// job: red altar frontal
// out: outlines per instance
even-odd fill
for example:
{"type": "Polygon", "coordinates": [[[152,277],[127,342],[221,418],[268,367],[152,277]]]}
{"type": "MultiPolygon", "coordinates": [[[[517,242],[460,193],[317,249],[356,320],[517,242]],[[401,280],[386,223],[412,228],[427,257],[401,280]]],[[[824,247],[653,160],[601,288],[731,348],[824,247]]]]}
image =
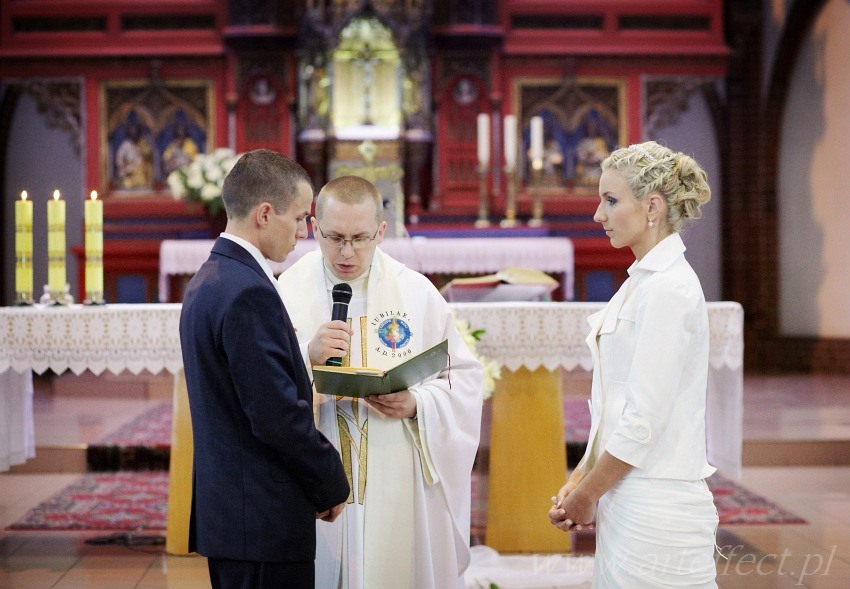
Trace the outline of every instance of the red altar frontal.
{"type": "Polygon", "coordinates": [[[728,49],[723,40],[723,3],[719,0],[663,0],[639,3],[616,0],[565,2],[546,0],[408,0],[274,0],[258,4],[219,0],[58,3],[46,0],[0,0],[0,79],[10,86],[0,111],[4,126],[14,115],[16,99],[24,91],[73,122],[82,150],[85,183],[105,197],[104,256],[107,301],[154,301],[155,255],[163,239],[206,238],[212,208],[173,199],[172,175],[200,156],[227,147],[236,154],[264,146],[294,157],[309,171],[317,188],[335,176],[354,173],[369,178],[381,189],[395,234],[495,237],[566,236],[575,243],[577,299],[588,297],[582,271],[611,273],[614,288],[630,259],[612,251],[593,222],[600,162],[612,149],[650,137],[655,124],[674,113],[684,93],[709,89],[725,72],[728,49]],[[138,282],[129,291],[119,281],[134,276],[138,282]],[[532,130],[532,119],[539,121],[538,136],[532,130]]]}

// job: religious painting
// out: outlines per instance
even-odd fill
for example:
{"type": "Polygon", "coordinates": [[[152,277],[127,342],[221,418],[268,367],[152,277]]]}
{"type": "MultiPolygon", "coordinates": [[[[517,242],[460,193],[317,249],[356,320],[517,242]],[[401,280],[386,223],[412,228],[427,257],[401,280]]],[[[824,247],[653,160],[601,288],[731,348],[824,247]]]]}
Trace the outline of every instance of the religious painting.
{"type": "Polygon", "coordinates": [[[206,153],[207,147],[213,145],[213,119],[212,82],[207,80],[127,80],[103,82],[100,87],[102,176],[105,192],[112,194],[143,194],[162,191],[169,173],[187,164],[199,153],[206,153]]]}
{"type": "Polygon", "coordinates": [[[605,157],[618,146],[626,143],[625,80],[605,78],[574,78],[562,79],[550,78],[546,79],[517,79],[514,83],[514,102],[517,106],[517,117],[521,125],[520,153],[517,162],[523,184],[528,187],[538,182],[541,190],[551,193],[576,194],[596,193],[601,172],[600,164],[605,157]],[[530,158],[531,150],[531,118],[540,116],[543,122],[543,155],[540,170],[536,175],[530,158]]]}

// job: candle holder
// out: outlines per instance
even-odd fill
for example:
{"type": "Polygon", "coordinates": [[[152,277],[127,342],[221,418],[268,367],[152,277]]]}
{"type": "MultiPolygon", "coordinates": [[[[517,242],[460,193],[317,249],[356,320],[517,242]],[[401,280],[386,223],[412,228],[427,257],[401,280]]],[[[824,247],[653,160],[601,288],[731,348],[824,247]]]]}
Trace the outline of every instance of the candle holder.
{"type": "Polygon", "coordinates": [[[16,291],[16,297],[14,302],[14,306],[33,306],[34,302],[32,292],[22,291],[16,291]]]}
{"type": "Polygon", "coordinates": [[[485,228],[490,226],[489,215],[489,208],[486,185],[488,166],[486,163],[480,162],[478,167],[479,181],[479,192],[478,217],[474,226],[477,228],[485,228]]]}
{"type": "Polygon", "coordinates": [[[23,278],[19,279],[16,275],[16,292],[14,306],[31,306],[34,304],[32,288],[32,259],[25,254],[18,254],[16,257],[16,273],[22,274],[23,278]]]}
{"type": "Polygon", "coordinates": [[[512,228],[518,225],[516,218],[516,171],[515,167],[509,166],[504,167],[507,193],[505,218],[500,221],[501,228],[512,228]]]}
{"type": "Polygon", "coordinates": [[[532,217],[528,222],[528,227],[541,227],[543,224],[543,208],[541,188],[542,170],[543,165],[542,160],[536,159],[532,162],[533,176],[532,196],[533,200],[532,205],[532,217]]]}
{"type": "Polygon", "coordinates": [[[86,298],[83,302],[83,305],[90,306],[99,306],[106,305],[106,301],[104,297],[104,293],[101,291],[94,291],[90,292],[86,292],[86,298]]]}
{"type": "Polygon", "coordinates": [[[51,291],[48,285],[44,285],[44,294],[39,298],[39,303],[46,306],[67,306],[74,303],[74,299],[70,292],[70,284],[66,283],[64,290],[60,291],[51,291]]]}

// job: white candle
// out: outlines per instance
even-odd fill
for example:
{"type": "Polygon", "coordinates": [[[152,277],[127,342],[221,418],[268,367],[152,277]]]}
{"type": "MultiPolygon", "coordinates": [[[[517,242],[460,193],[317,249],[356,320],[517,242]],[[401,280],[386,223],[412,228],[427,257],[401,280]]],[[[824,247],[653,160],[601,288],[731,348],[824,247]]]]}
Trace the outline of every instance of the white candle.
{"type": "Polygon", "coordinates": [[[516,165],[517,147],[517,134],[516,117],[513,115],[506,115],[504,118],[504,157],[507,168],[514,169],[516,165]]]}
{"type": "Polygon", "coordinates": [[[535,115],[530,122],[531,158],[533,162],[538,161],[542,162],[543,156],[543,121],[541,117],[535,115]]]}
{"type": "Polygon", "coordinates": [[[478,160],[481,165],[485,166],[489,163],[490,155],[490,120],[489,115],[482,113],[477,116],[477,137],[478,141],[477,145],[478,149],[478,160]]]}

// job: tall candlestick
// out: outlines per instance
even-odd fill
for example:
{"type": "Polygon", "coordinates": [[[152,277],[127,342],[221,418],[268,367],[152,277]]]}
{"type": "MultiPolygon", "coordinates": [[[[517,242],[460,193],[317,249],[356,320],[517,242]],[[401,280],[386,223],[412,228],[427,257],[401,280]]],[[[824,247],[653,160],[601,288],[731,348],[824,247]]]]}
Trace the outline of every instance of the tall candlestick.
{"type": "Polygon", "coordinates": [[[543,223],[542,219],[543,211],[542,195],[540,187],[542,174],[544,151],[543,139],[544,129],[542,117],[536,116],[530,120],[530,151],[532,174],[532,217],[527,224],[532,227],[540,227],[543,223]]]}
{"type": "Polygon", "coordinates": [[[32,265],[33,243],[32,229],[33,215],[33,204],[28,198],[27,191],[22,191],[20,200],[15,202],[15,243],[16,265],[15,283],[16,287],[16,303],[24,305],[32,303],[33,285],[33,269],[32,265]]]}
{"type": "Polygon", "coordinates": [[[86,298],[89,303],[100,303],[103,299],[103,201],[97,199],[97,191],[92,191],[89,199],[84,204],[85,238],[85,286],[86,298]]]}
{"type": "Polygon", "coordinates": [[[490,226],[489,215],[489,206],[487,190],[487,183],[488,167],[486,163],[480,163],[478,168],[479,180],[479,193],[478,216],[474,226],[477,228],[485,228],[490,226]]]}
{"type": "Polygon", "coordinates": [[[542,117],[536,116],[530,120],[530,142],[531,144],[530,155],[534,165],[539,160],[542,168],[542,161],[544,152],[543,147],[543,132],[544,130],[542,117]]]}
{"type": "Polygon", "coordinates": [[[67,282],[66,269],[66,248],[65,227],[66,213],[65,202],[61,199],[59,190],[54,190],[53,199],[48,201],[47,206],[48,246],[48,289],[52,300],[57,302],[64,300],[67,282]]]}
{"type": "Polygon", "coordinates": [[[514,169],[516,165],[517,137],[516,117],[513,115],[506,115],[504,118],[504,154],[505,164],[508,169],[514,169]]]}
{"type": "Polygon", "coordinates": [[[516,171],[517,149],[517,123],[515,115],[506,115],[504,118],[504,147],[506,194],[505,218],[500,223],[501,226],[507,228],[515,227],[517,225],[516,216],[516,171]]]}
{"type": "Polygon", "coordinates": [[[482,113],[477,116],[477,149],[478,161],[481,166],[488,166],[490,158],[490,120],[489,115],[482,113]]]}

